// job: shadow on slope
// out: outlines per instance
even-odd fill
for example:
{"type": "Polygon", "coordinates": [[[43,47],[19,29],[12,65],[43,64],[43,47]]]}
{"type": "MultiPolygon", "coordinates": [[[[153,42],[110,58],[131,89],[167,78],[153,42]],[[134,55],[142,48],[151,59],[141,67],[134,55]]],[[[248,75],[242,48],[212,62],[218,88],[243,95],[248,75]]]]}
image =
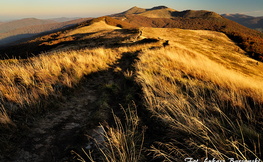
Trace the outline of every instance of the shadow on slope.
{"type": "Polygon", "coordinates": [[[98,32],[89,33],[81,34],[77,34],[70,36],[64,37],[60,37],[59,34],[54,36],[50,35],[49,36],[45,36],[43,40],[39,40],[35,42],[30,42],[23,44],[21,44],[11,47],[0,50],[1,58],[1,59],[18,58],[25,59],[31,57],[37,56],[37,55],[48,51],[54,49],[59,49],[57,50],[68,48],[66,49],[70,49],[93,48],[98,48],[103,46],[109,48],[113,45],[114,46],[125,46],[131,43],[119,43],[123,41],[130,39],[130,35],[126,36],[122,36],[125,34],[130,33],[134,34],[139,30],[133,29],[132,30],[126,29],[122,29],[120,30],[114,30],[110,32],[106,30],[104,31],[100,31],[100,35],[94,37],[94,35],[98,33],[98,32]],[[111,37],[107,37],[107,35],[113,35],[117,36],[113,38],[111,37]]]}
{"type": "MultiPolygon", "coordinates": [[[[69,44],[73,46],[78,44],[81,43],[92,43],[92,41],[101,40],[101,36],[94,36],[94,39],[90,38],[80,38],[80,36],[86,37],[90,34],[85,35],[85,34],[82,35],[66,36],[70,31],[76,30],[83,27],[88,26],[92,24],[101,21],[105,21],[107,25],[116,26],[126,29],[134,27],[133,26],[126,22],[124,22],[114,19],[110,17],[101,17],[94,19],[90,20],[80,23],[80,24],[69,27],[56,32],[51,33],[47,35],[39,35],[34,37],[30,41],[23,43],[0,49],[0,54],[1,59],[16,58],[20,58],[24,59],[38,55],[41,53],[48,51],[59,46],[60,45],[69,45],[69,44]]],[[[107,38],[109,41],[110,43],[110,38],[107,38]]]]}
{"type": "MultiPolygon", "coordinates": [[[[12,161],[66,161],[64,160],[74,161],[70,154],[71,150],[75,150],[77,152],[81,152],[80,148],[85,148],[88,142],[86,136],[83,134],[89,134],[97,125],[105,120],[107,120],[111,126],[114,125],[114,121],[110,116],[112,108],[117,116],[124,117],[120,105],[121,104],[124,108],[135,100],[136,104],[142,105],[140,98],[140,89],[134,81],[134,68],[133,66],[137,59],[140,49],[130,52],[120,52],[121,57],[115,63],[105,70],[99,70],[88,75],[85,75],[81,82],[75,90],[66,87],[63,91],[64,98],[60,101],[53,101],[57,103],[55,105],[50,99],[48,104],[42,104],[39,108],[40,111],[32,110],[22,110],[12,114],[12,120],[16,121],[17,128],[10,134],[3,132],[1,138],[8,136],[9,139],[1,140],[6,141],[11,145],[16,145],[16,149],[14,150],[9,147],[5,154],[6,158],[3,160],[12,161]],[[128,71],[131,75],[126,75],[128,71]],[[25,118],[28,120],[25,122],[25,118]]],[[[136,43],[132,43],[131,46],[136,45],[136,43]]],[[[3,151],[7,150],[1,149],[3,151]]]]}
{"type": "Polygon", "coordinates": [[[10,42],[19,41],[17,40],[22,39],[34,36],[36,34],[21,34],[17,35],[4,38],[0,40],[0,48],[2,46],[3,47],[10,43],[10,42]]]}

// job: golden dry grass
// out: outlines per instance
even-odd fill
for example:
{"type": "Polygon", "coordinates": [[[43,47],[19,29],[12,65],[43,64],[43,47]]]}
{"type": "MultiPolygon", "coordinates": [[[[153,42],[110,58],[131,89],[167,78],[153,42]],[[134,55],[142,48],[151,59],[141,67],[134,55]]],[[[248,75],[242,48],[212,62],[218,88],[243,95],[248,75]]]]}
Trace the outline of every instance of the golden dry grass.
{"type": "MultiPolygon", "coordinates": [[[[154,158],[165,161],[182,161],[187,157],[203,160],[208,157],[224,160],[229,158],[242,159],[246,159],[261,158],[262,153],[261,148],[262,142],[262,125],[261,120],[263,116],[262,110],[263,98],[262,64],[257,65],[255,61],[246,57],[243,51],[232,42],[223,34],[215,32],[203,31],[194,31],[175,29],[162,29],[142,28],[143,33],[141,37],[169,40],[170,46],[163,48],[150,48],[146,46],[142,49],[135,67],[137,71],[133,74],[128,71],[124,73],[125,77],[135,76],[137,81],[142,87],[144,100],[148,111],[158,120],[157,122],[151,122],[160,125],[153,125],[148,127],[159,127],[161,131],[168,133],[153,143],[151,147],[148,151],[153,152],[154,158]]],[[[125,145],[121,144],[118,149],[122,148],[125,145]]],[[[108,140],[114,143],[115,139],[108,140]]],[[[112,151],[113,155],[119,153],[112,151]]],[[[124,48],[129,51],[132,48],[124,48]]]]}
{"type": "Polygon", "coordinates": [[[189,30],[170,28],[142,28],[143,32],[142,36],[147,37],[152,37],[159,38],[163,39],[168,40],[172,47],[177,47],[198,55],[199,56],[200,54],[206,56],[210,59],[223,65],[228,69],[233,69],[243,74],[255,77],[259,79],[263,77],[263,63],[259,62],[257,66],[257,61],[245,56],[245,52],[232,41],[224,34],[219,32],[202,30],[189,30]]]}
{"type": "MultiPolygon", "coordinates": [[[[132,39],[123,41],[131,46],[108,49],[104,48],[52,53],[22,61],[16,60],[8,62],[4,61],[0,64],[0,88],[2,101],[17,104],[21,106],[33,104],[46,97],[53,95],[63,87],[71,87],[77,84],[84,75],[106,69],[125,53],[132,53],[140,51],[139,59],[135,66],[137,72],[133,73],[128,71],[124,72],[126,78],[131,79],[135,78],[142,88],[147,110],[158,118],[159,127],[164,128],[167,133],[164,138],[169,141],[156,141],[149,150],[154,153],[155,157],[162,157],[168,161],[181,161],[186,157],[191,157],[203,159],[209,156],[219,159],[235,158],[237,159],[258,158],[262,156],[262,123],[263,115],[262,111],[263,97],[263,65],[245,56],[243,51],[227,38],[224,34],[210,31],[198,31],[175,29],[164,29],[142,28],[142,38],[151,38],[169,40],[170,46],[163,48],[161,42],[138,45],[132,44],[132,39]]],[[[119,149],[127,147],[119,142],[117,138],[124,139],[125,133],[122,129],[120,123],[116,119],[117,127],[119,123],[121,134],[109,127],[111,137],[107,136],[109,147],[109,156],[124,155],[119,149]],[[111,144],[120,146],[112,149],[111,144]]],[[[10,122],[7,112],[12,110],[2,108],[0,115],[0,122],[5,123],[10,122]]],[[[73,33],[88,32],[84,30],[73,33]]],[[[141,158],[136,155],[136,160],[141,158]]],[[[110,34],[104,36],[110,38],[110,34]]]]}
{"type": "Polygon", "coordinates": [[[172,18],[173,16],[172,17],[172,12],[176,10],[174,10],[169,8],[166,9],[152,10],[144,12],[145,13],[141,13],[138,15],[140,15],[152,18],[172,18]]]}
{"type": "Polygon", "coordinates": [[[4,107],[1,107],[0,112],[0,122],[2,125],[13,124],[12,120],[10,119],[4,107]]]}
{"type": "Polygon", "coordinates": [[[142,128],[142,132],[139,131],[139,126],[140,120],[137,113],[137,108],[134,102],[132,107],[128,106],[125,110],[122,106],[125,118],[125,122],[123,122],[113,113],[114,122],[116,126],[112,127],[107,123],[102,124],[105,126],[99,126],[102,128],[102,132],[96,132],[99,136],[103,137],[104,141],[97,141],[95,137],[93,140],[95,141],[98,151],[101,153],[101,157],[94,159],[90,150],[88,152],[82,149],[86,156],[82,156],[75,151],[71,151],[77,158],[80,162],[86,162],[85,158],[87,157],[91,162],[99,161],[114,162],[137,162],[142,160],[142,154],[143,148],[145,127],[142,128]]]}
{"type": "Polygon", "coordinates": [[[144,138],[144,130],[141,132],[139,132],[139,118],[137,114],[136,106],[134,104],[135,108],[131,108],[129,107],[125,110],[126,109],[122,108],[124,112],[126,122],[122,123],[120,119],[114,114],[113,115],[116,126],[116,128],[113,128],[108,125],[102,129],[104,130],[103,135],[105,139],[104,143],[98,145],[102,145],[103,146],[98,146],[99,149],[104,156],[105,161],[110,162],[126,162],[124,161],[135,162],[140,161],[143,146],[144,138]]]}
{"type": "MultiPolygon", "coordinates": [[[[172,42],[173,47],[142,52],[140,56],[140,61],[136,64],[137,76],[137,82],[141,84],[147,106],[147,109],[157,117],[169,130],[167,136],[172,141],[165,143],[160,142],[158,147],[154,144],[151,150],[155,153],[156,157],[160,156],[169,161],[180,161],[184,158],[191,157],[203,159],[209,156],[219,159],[226,159],[232,157],[239,159],[245,159],[251,157],[261,157],[261,151],[260,144],[262,140],[261,120],[263,116],[262,112],[263,94],[263,81],[257,78],[262,78],[260,73],[249,75],[241,70],[236,70],[237,66],[229,65],[226,60],[218,60],[214,59],[206,54],[206,48],[202,49],[198,48],[194,49],[191,43],[182,45],[172,42]]],[[[214,54],[220,56],[224,51],[220,53],[219,48],[223,50],[229,48],[224,44],[230,42],[223,42],[220,47],[213,49],[219,51],[214,54]]],[[[246,57],[238,54],[234,57],[246,57]]],[[[241,62],[238,66],[243,66],[241,62]]]]}
{"type": "MultiPolygon", "coordinates": [[[[54,49],[48,53],[44,53],[36,57],[22,60],[18,59],[2,60],[0,62],[0,93],[1,102],[4,106],[0,114],[1,123],[10,123],[11,120],[9,119],[7,114],[10,114],[10,112],[15,111],[19,108],[31,106],[39,103],[40,100],[46,99],[52,96],[56,97],[61,92],[64,87],[72,87],[78,84],[85,74],[86,75],[100,71],[105,70],[119,58],[123,52],[131,52],[143,48],[139,46],[127,49],[128,48],[103,49],[105,48],[89,49],[75,50],[79,45],[70,45],[69,49],[63,46],[54,49]]],[[[92,38],[97,37],[105,38],[114,41],[119,41],[123,36],[132,35],[128,33],[125,35],[120,31],[112,31],[118,28],[105,24],[105,21],[101,21],[90,25],[92,26],[84,27],[86,30],[78,29],[72,34],[81,33],[86,33],[93,32],[97,33],[88,37],[92,38]]],[[[106,41],[100,43],[107,43],[106,41]]]]}
{"type": "Polygon", "coordinates": [[[151,63],[157,62],[157,60],[164,60],[164,62],[155,63],[159,66],[154,66],[148,69],[149,70],[149,74],[153,74],[158,67],[163,67],[161,75],[167,78],[172,78],[177,76],[172,72],[175,68],[184,74],[197,80],[214,84],[219,86],[222,88],[226,88],[236,92],[241,92],[245,95],[250,96],[258,101],[257,102],[263,103],[263,84],[262,80],[255,79],[255,78],[240,74],[235,70],[226,68],[226,67],[201,55],[197,55],[188,51],[176,49],[164,49],[156,51],[151,51],[147,52],[148,57],[146,61],[151,61],[151,63]]]}
{"type": "Polygon", "coordinates": [[[121,29],[121,28],[113,26],[106,24],[106,22],[104,21],[98,21],[100,22],[96,22],[88,26],[82,27],[72,31],[65,35],[68,36],[69,36],[77,34],[82,34],[93,33],[103,30],[112,30],[121,29]]]}
{"type": "MultiPolygon", "coordinates": [[[[42,98],[46,98],[51,95],[55,95],[61,89],[64,87],[72,87],[78,83],[82,78],[85,75],[102,70],[104,70],[108,68],[110,64],[114,63],[119,56],[119,53],[115,52],[110,49],[104,49],[100,48],[91,50],[88,49],[77,51],[60,52],[47,55],[44,54],[34,58],[19,62],[13,63],[3,62],[0,66],[1,71],[0,86],[1,96],[2,102],[14,103],[22,107],[25,105],[31,105],[38,102],[42,98]]],[[[4,116],[4,110],[3,112],[2,119],[4,116]]],[[[1,120],[3,124],[5,122],[1,120]]]]}
{"type": "Polygon", "coordinates": [[[33,58],[25,60],[18,60],[2,61],[0,65],[1,72],[0,73],[1,76],[0,81],[1,101],[4,105],[9,105],[4,108],[0,115],[1,123],[6,123],[10,121],[7,115],[7,112],[16,110],[17,108],[37,104],[40,100],[45,99],[51,96],[56,96],[65,87],[75,87],[83,77],[85,75],[108,69],[116,60],[120,58],[123,53],[131,52],[132,53],[142,49],[151,47],[151,45],[139,45],[128,47],[123,47],[108,49],[103,48],[93,49],[74,50],[64,51],[54,51],[48,54],[43,54],[33,58]]]}

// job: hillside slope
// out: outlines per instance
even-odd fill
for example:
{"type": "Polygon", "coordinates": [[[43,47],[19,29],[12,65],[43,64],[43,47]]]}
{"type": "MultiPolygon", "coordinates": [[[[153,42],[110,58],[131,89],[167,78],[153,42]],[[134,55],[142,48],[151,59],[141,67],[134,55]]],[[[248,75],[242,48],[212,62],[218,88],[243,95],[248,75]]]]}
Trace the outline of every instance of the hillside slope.
{"type": "Polygon", "coordinates": [[[261,32],[247,28],[237,23],[222,17],[214,17],[212,12],[212,16],[204,17],[206,16],[187,18],[182,17],[166,18],[151,18],[139,15],[127,15],[124,20],[124,21],[129,23],[134,26],[143,27],[171,28],[191,29],[196,30],[209,30],[222,32],[224,33],[233,40],[239,44],[247,53],[251,57],[258,60],[263,61],[263,35],[261,32]]]}
{"type": "Polygon", "coordinates": [[[170,45],[164,48],[152,50],[146,50],[139,55],[139,61],[136,65],[137,82],[142,86],[143,96],[148,112],[152,118],[147,125],[150,132],[146,138],[152,136],[153,132],[164,132],[154,138],[158,141],[154,144],[150,144],[150,151],[157,161],[184,161],[185,158],[192,157],[201,161],[211,156],[217,160],[226,160],[230,157],[236,157],[233,159],[249,159],[262,158],[262,152],[261,147],[262,141],[262,122],[255,122],[262,120],[263,87],[262,86],[262,63],[259,63],[243,55],[243,51],[232,42],[226,35],[217,32],[198,30],[164,29],[143,28],[142,37],[158,37],[169,41],[170,45]]]}
{"type": "Polygon", "coordinates": [[[19,161],[75,161],[76,157],[88,161],[91,157],[95,161],[106,161],[107,157],[113,161],[121,161],[124,157],[128,161],[185,161],[184,158],[193,157],[202,161],[209,156],[219,160],[226,160],[230,157],[240,160],[262,158],[263,130],[262,116],[263,96],[263,63],[257,61],[246,56],[244,51],[223,33],[214,31],[200,30],[189,30],[174,28],[158,28],[146,27],[123,29],[115,26],[126,26],[125,22],[105,17],[84,22],[72,28],[38,38],[37,46],[49,46],[49,52],[37,56],[19,60],[13,59],[2,60],[0,65],[1,69],[0,87],[2,107],[0,113],[1,130],[0,139],[1,154],[0,160],[19,161]],[[102,122],[100,131],[105,137],[102,150],[96,150],[96,142],[86,136],[97,138],[93,130],[102,122]],[[73,158],[70,153],[74,154],[73,158]]]}
{"type": "Polygon", "coordinates": [[[7,31],[7,32],[0,33],[0,46],[8,46],[8,45],[21,43],[27,41],[27,39],[22,39],[25,38],[29,38],[35,35],[45,32],[50,32],[71,26],[72,26],[87,20],[91,18],[85,18],[87,19],[81,18],[83,19],[79,19],[63,22],[61,22],[57,23],[57,22],[39,25],[30,26],[30,24],[28,24],[28,26],[15,29],[7,31]],[[21,41],[17,41],[20,40],[21,38],[21,41]],[[13,42],[15,43],[10,43],[13,42]]]}
{"type": "Polygon", "coordinates": [[[190,10],[182,11],[177,11],[169,8],[165,6],[161,6],[150,9],[143,9],[139,8],[139,12],[132,12],[138,10],[137,6],[125,12],[119,14],[111,15],[117,19],[122,20],[131,24],[138,27],[145,27],[178,28],[200,30],[213,30],[225,33],[228,36],[233,40],[237,42],[247,53],[251,57],[260,61],[263,61],[263,35],[261,32],[249,29],[222,16],[214,12],[210,11],[201,10],[201,11],[190,10]]]}
{"type": "Polygon", "coordinates": [[[70,21],[82,18],[80,17],[75,17],[71,18],[65,17],[59,17],[61,18],[57,18],[47,19],[49,20],[53,20],[57,22],[63,22],[70,21]]]}
{"type": "MultiPolygon", "coordinates": [[[[226,34],[230,38],[236,42],[241,48],[247,52],[246,54],[255,59],[263,62],[263,35],[262,33],[245,27],[237,23],[227,19],[221,16],[214,12],[206,11],[205,10],[197,11],[189,10],[180,12],[169,8],[164,6],[160,6],[149,9],[145,9],[134,7],[126,11],[119,14],[110,15],[115,18],[106,17],[108,16],[95,19],[87,23],[106,18],[106,23],[111,25],[116,26],[123,28],[146,27],[169,28],[180,28],[184,29],[205,30],[210,30],[222,32],[226,34]],[[167,18],[151,18],[153,17],[169,17],[167,18]],[[152,16],[147,16],[148,12],[152,16]],[[142,15],[146,14],[146,16],[142,16],[142,15]]],[[[43,47],[43,46],[37,48],[32,46],[36,46],[36,40],[30,42],[32,43],[26,43],[20,46],[12,47],[6,49],[2,49],[1,52],[10,57],[17,56],[21,57],[27,55],[22,48],[28,46],[33,50],[28,53],[37,53],[45,50],[49,48],[48,46],[43,47]],[[21,49],[16,55],[14,49],[21,49]]],[[[38,39],[38,41],[43,42],[42,40],[38,39]]],[[[71,40],[75,38],[67,38],[71,40]]],[[[61,37],[59,39],[61,42],[61,37]]]]}
{"type": "Polygon", "coordinates": [[[68,33],[74,30],[76,30],[83,27],[88,26],[96,22],[103,20],[108,24],[112,26],[118,26],[124,28],[132,28],[133,26],[129,23],[114,19],[110,17],[101,17],[99,18],[93,19],[89,19],[83,22],[64,29],[60,30],[56,32],[51,32],[51,34],[45,34],[38,36],[35,37],[26,42],[15,45],[11,45],[10,47],[7,47],[0,49],[0,55],[1,59],[12,58],[16,57],[17,58],[25,58],[30,57],[33,55],[31,54],[37,55],[44,51],[44,52],[61,45],[74,44],[78,42],[86,42],[80,39],[79,39],[77,35],[75,35],[67,36],[68,33]]]}
{"type": "Polygon", "coordinates": [[[135,6],[131,8],[126,11],[125,11],[121,13],[114,14],[111,16],[122,16],[132,14],[138,14],[142,13],[146,11],[146,9],[140,8],[136,6],[135,6]]]}
{"type": "Polygon", "coordinates": [[[124,12],[116,14],[111,15],[109,16],[116,17],[124,17],[130,15],[138,15],[145,16],[151,18],[171,18],[175,17],[192,18],[221,18],[221,16],[214,12],[202,10],[200,11],[191,10],[181,11],[181,12],[167,7],[165,6],[158,6],[148,9],[139,8],[135,6],[135,7],[132,8],[124,12]]]}
{"type": "Polygon", "coordinates": [[[27,18],[25,19],[17,20],[9,22],[7,22],[3,24],[0,25],[0,33],[2,33],[12,30],[28,26],[41,25],[53,23],[57,22],[53,20],[44,20],[33,18],[27,18]]]}

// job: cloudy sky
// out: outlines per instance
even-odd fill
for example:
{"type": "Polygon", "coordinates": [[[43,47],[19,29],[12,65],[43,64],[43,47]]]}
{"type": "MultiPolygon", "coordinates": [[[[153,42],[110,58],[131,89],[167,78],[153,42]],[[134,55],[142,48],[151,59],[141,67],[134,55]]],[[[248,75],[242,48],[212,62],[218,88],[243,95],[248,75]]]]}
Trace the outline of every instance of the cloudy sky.
{"type": "Polygon", "coordinates": [[[0,0],[0,20],[16,19],[32,17],[39,18],[43,18],[70,17],[94,17],[103,16],[109,14],[121,12],[126,10],[134,6],[145,8],[151,8],[155,6],[164,5],[179,11],[190,9],[193,10],[207,10],[214,11],[220,14],[227,13],[240,13],[249,15],[254,16],[263,16],[263,0],[126,0],[61,0],[0,0]]]}

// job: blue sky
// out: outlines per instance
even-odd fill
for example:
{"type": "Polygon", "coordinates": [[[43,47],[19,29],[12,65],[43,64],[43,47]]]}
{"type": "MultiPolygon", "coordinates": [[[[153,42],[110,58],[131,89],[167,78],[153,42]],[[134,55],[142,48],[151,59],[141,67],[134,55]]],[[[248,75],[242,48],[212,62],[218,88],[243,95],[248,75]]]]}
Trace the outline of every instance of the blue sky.
{"type": "Polygon", "coordinates": [[[44,18],[52,18],[65,16],[66,17],[96,17],[105,15],[115,13],[121,12],[130,8],[134,6],[145,8],[150,8],[155,6],[164,5],[179,11],[190,9],[195,10],[207,10],[214,11],[220,14],[227,13],[241,13],[254,16],[263,16],[263,0],[126,0],[61,0],[0,0],[0,20],[27,18],[27,17],[44,18]]]}

